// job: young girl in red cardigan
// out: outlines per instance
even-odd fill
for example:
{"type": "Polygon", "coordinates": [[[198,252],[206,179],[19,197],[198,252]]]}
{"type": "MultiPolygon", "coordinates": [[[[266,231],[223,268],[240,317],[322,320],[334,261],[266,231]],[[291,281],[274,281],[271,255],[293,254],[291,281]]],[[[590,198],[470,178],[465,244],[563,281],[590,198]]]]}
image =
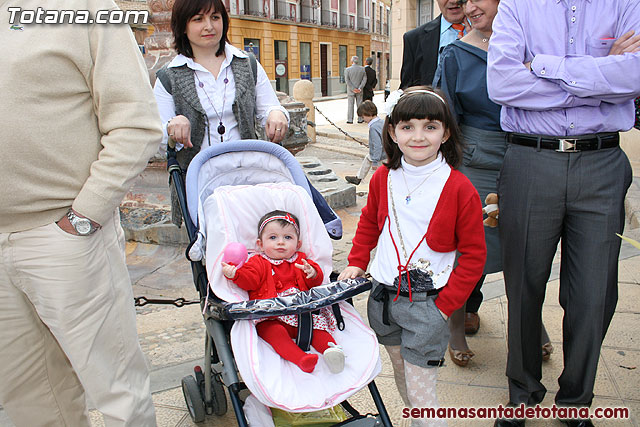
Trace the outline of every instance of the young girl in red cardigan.
{"type": "MultiPolygon", "coordinates": [[[[348,259],[349,266],[339,275],[340,280],[364,275],[370,260],[370,251],[378,247],[369,270],[375,284],[368,301],[368,319],[380,343],[384,345],[392,362],[396,384],[406,405],[413,407],[437,407],[436,389],[437,367],[442,365],[449,337],[448,316],[463,305],[483,272],[486,254],[481,204],[477,191],[466,177],[455,169],[461,161],[461,137],[457,125],[443,96],[432,88],[420,87],[394,93],[387,101],[387,116],[383,130],[383,144],[388,160],[374,174],[370,183],[367,203],[362,212],[348,259]]],[[[427,420],[414,420],[412,425],[423,425],[427,420]]]]}
{"type": "MultiPolygon", "coordinates": [[[[307,258],[306,254],[297,250],[301,248],[299,221],[295,215],[281,210],[275,210],[264,215],[259,221],[257,245],[260,251],[239,268],[233,265],[222,262],[222,271],[225,277],[231,280],[241,288],[249,292],[249,299],[265,299],[294,294],[322,284],[324,274],[317,263],[307,258]]],[[[260,319],[256,326],[258,335],[272,346],[281,357],[295,364],[305,372],[312,372],[318,361],[318,355],[305,353],[291,340],[297,336],[297,315],[288,315],[275,318],[260,319]]],[[[323,355],[323,359],[332,373],[340,373],[344,368],[344,353],[330,333],[336,329],[336,319],[329,308],[322,308],[319,313],[312,315],[313,322],[312,347],[323,355]]]]}

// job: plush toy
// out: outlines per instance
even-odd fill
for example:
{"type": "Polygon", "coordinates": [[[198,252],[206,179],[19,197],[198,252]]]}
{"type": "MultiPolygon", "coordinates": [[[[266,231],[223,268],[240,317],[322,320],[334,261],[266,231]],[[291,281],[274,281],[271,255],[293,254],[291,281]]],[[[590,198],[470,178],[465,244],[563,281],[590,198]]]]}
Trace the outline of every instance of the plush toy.
{"type": "Polygon", "coordinates": [[[235,242],[231,242],[224,248],[222,261],[226,263],[234,265],[239,268],[244,264],[247,259],[248,255],[247,248],[241,243],[235,242]]]}
{"type": "Polygon", "coordinates": [[[486,205],[483,209],[483,214],[487,214],[487,218],[483,221],[484,225],[490,227],[495,228],[498,224],[499,209],[498,208],[498,195],[495,193],[489,193],[485,200],[485,205],[486,205]]]}

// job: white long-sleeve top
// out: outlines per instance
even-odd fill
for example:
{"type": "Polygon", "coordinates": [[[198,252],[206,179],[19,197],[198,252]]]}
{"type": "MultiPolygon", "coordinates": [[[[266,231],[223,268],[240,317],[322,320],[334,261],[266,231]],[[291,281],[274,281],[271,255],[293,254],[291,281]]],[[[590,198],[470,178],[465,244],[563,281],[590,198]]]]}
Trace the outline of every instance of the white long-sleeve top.
{"type": "Polygon", "coordinates": [[[440,288],[447,284],[455,259],[456,251],[444,253],[433,251],[425,241],[420,241],[427,231],[434,212],[445,184],[451,173],[451,168],[446,162],[442,155],[438,154],[437,158],[429,164],[418,167],[408,164],[403,157],[401,168],[389,171],[388,180],[392,181],[393,193],[388,192],[389,216],[379,237],[375,256],[370,267],[370,273],[377,281],[391,285],[398,276],[398,257],[389,233],[390,228],[400,256],[402,264],[406,263],[399,237],[391,201],[392,196],[395,204],[402,235],[408,257],[419,243],[421,244],[411,258],[411,262],[416,262],[420,257],[431,262],[430,268],[434,274],[432,278],[435,288],[440,288]],[[405,199],[411,189],[411,200],[408,204],[405,199]]]}
{"type": "MultiPolygon", "coordinates": [[[[237,121],[231,109],[235,98],[235,82],[231,66],[231,62],[234,56],[246,59],[247,54],[227,42],[225,46],[225,57],[217,77],[191,58],[179,54],[169,63],[168,67],[178,67],[186,64],[190,69],[194,70],[194,79],[199,100],[209,119],[210,127],[209,131],[211,143],[220,143],[220,138],[217,129],[221,119],[226,129],[223,139],[225,141],[241,140],[237,121]],[[203,88],[199,87],[199,82],[203,83],[203,88]],[[222,114],[220,119],[217,113],[222,114]]],[[[264,125],[270,112],[276,109],[282,111],[289,121],[289,114],[280,104],[273,88],[261,64],[257,62],[256,101],[256,119],[264,125]]],[[[163,125],[163,146],[166,147],[168,138],[167,129],[168,122],[176,115],[175,106],[172,95],[167,92],[160,80],[156,79],[154,91],[163,125]]],[[[200,149],[207,148],[209,140],[206,135],[200,149]]],[[[182,144],[177,144],[176,148],[180,149],[182,144]]]]}

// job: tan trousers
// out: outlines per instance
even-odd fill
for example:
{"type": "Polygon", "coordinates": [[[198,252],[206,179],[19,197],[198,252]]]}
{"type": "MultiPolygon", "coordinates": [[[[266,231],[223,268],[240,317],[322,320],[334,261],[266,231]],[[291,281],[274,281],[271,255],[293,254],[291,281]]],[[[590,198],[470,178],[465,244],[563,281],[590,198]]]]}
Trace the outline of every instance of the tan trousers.
{"type": "Polygon", "coordinates": [[[124,258],[124,236],[117,214],[99,230],[89,237],[74,236],[64,232],[54,223],[23,232],[0,234],[0,402],[15,425],[19,427],[89,426],[84,390],[103,415],[107,426],[156,427],[155,412],[151,398],[148,369],[138,341],[131,285],[124,258]]]}

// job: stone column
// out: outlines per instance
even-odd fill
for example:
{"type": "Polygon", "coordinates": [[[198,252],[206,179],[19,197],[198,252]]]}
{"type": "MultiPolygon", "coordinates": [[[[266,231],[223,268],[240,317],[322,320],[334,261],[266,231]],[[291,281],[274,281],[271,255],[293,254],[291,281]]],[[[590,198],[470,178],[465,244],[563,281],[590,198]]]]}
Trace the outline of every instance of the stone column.
{"type": "Polygon", "coordinates": [[[306,126],[307,135],[308,135],[312,143],[316,143],[315,115],[315,111],[313,102],[314,86],[312,82],[308,80],[300,80],[293,85],[293,96],[295,100],[303,103],[308,109],[307,120],[313,122],[315,126],[306,126]]]}
{"type": "Polygon", "coordinates": [[[173,48],[173,37],[170,26],[171,12],[175,0],[148,0],[148,5],[151,12],[150,20],[154,30],[153,34],[144,41],[146,53],[144,56],[152,85],[155,81],[155,72],[172,59],[176,54],[173,48]]]}

